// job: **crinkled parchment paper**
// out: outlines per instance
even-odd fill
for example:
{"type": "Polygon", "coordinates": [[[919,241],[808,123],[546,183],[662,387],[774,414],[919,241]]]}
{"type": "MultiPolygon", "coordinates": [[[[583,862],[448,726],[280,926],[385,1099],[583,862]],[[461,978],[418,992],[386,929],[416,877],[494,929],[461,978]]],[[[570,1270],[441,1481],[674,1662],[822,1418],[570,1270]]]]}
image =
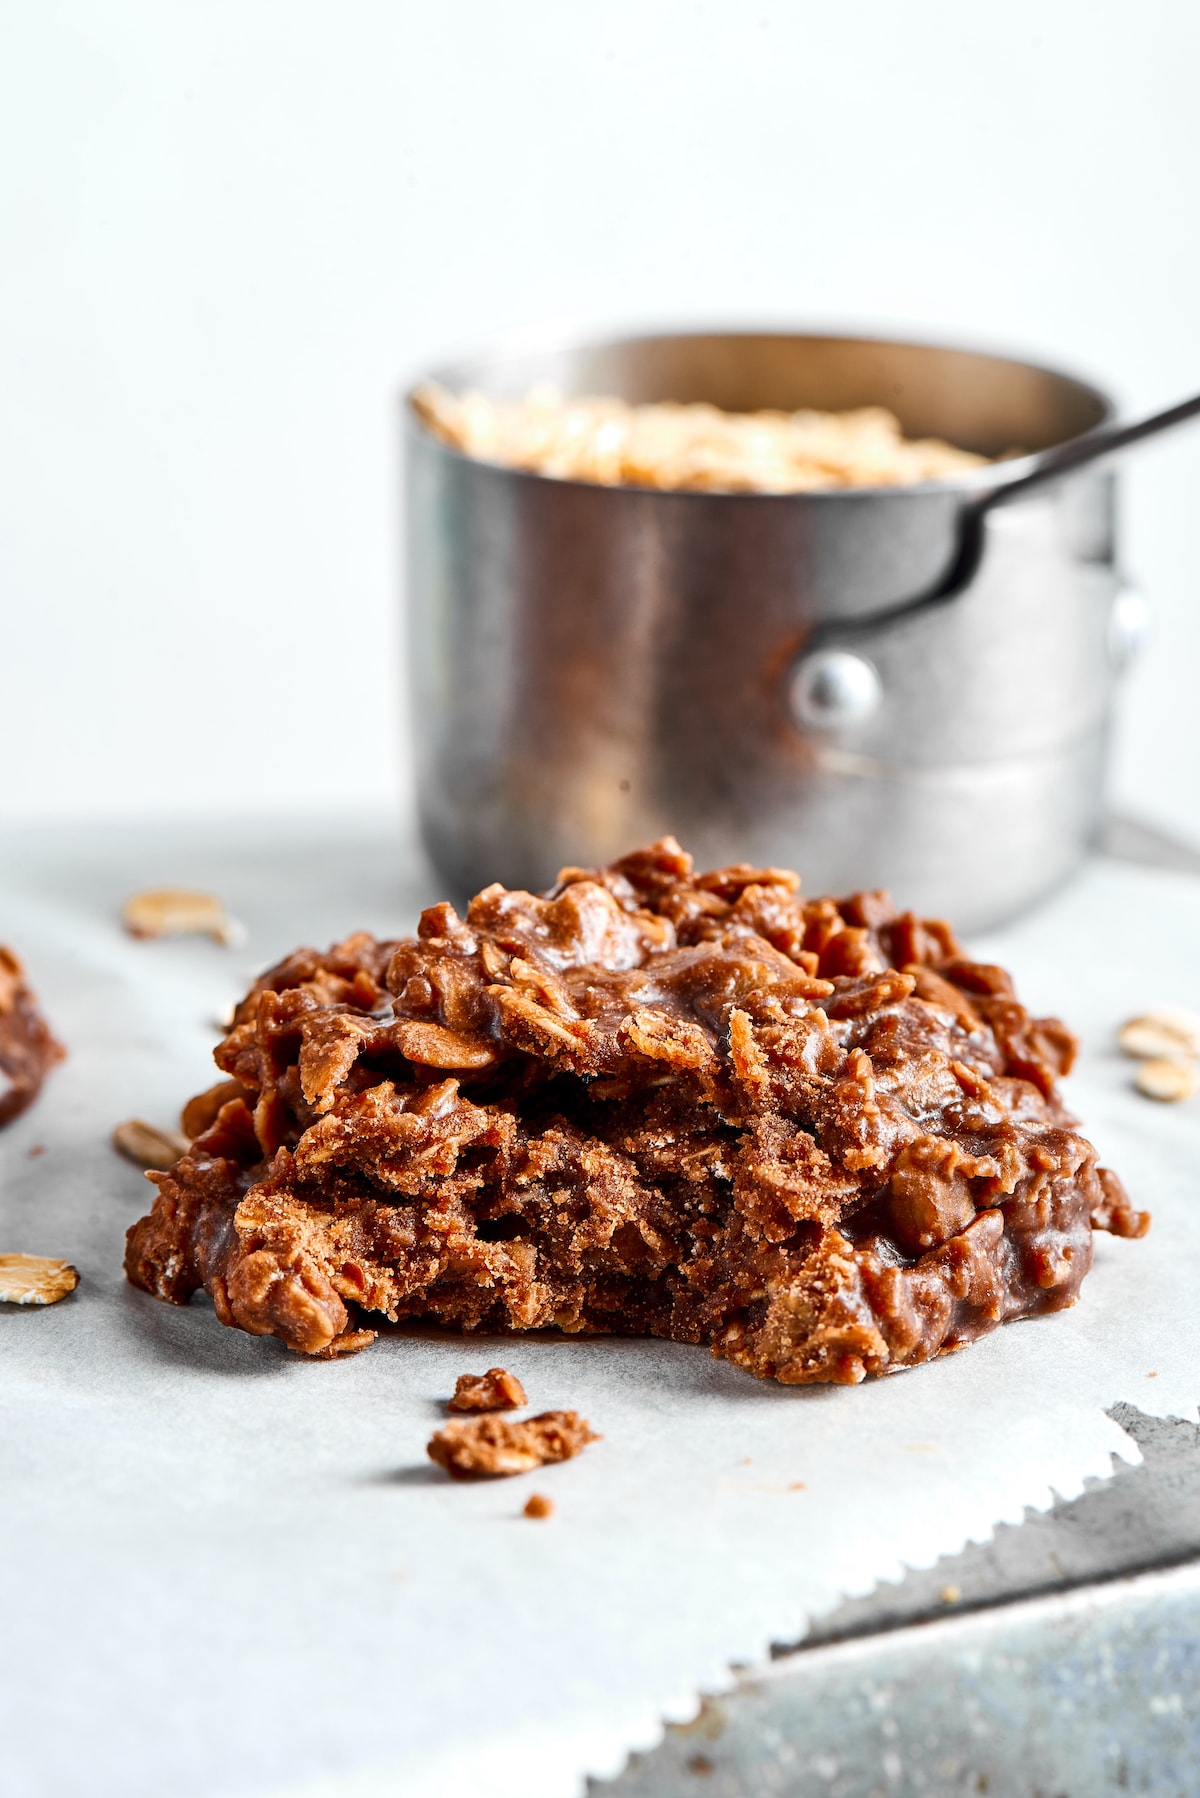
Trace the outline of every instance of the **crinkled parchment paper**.
{"type": "Polygon", "coordinates": [[[1082,1030],[1086,1053],[1068,1090],[1086,1128],[1156,1222],[1144,1242],[1097,1239],[1096,1266],[1072,1312],[1007,1329],[933,1366],[852,1389],[768,1387],[696,1350],[641,1341],[471,1340],[394,1335],[346,1363],[312,1364],[217,1324],[206,1303],[176,1311],[128,1288],[119,1272],[123,1233],[152,1193],[107,1143],[114,1122],[132,1115],[172,1125],[182,1099],[207,1084],[215,1021],[252,969],[303,940],[409,928],[435,888],[416,857],[380,833],[294,836],[154,833],[8,837],[0,873],[0,937],[18,946],[70,1055],[34,1110],[0,1137],[0,1248],[70,1258],[84,1276],[75,1296],[45,1312],[0,1307],[0,1526],[3,1532],[0,1749],[7,1798],[80,1791],[123,1798],[284,1798],[413,1794],[423,1798],[572,1798],[586,1773],[605,1775],[727,1681],[730,1662],[753,1662],[839,1599],[982,1537],[1138,1452],[1106,1412],[1116,1401],[1191,1418],[1200,1387],[1200,1102],[1158,1108],[1130,1091],[1131,1066],[1110,1047],[1117,1022],[1158,999],[1200,1005],[1200,882],[1097,864],[1043,910],[979,946],[1014,968],[1023,998],[1082,1030]],[[455,1486],[425,1460],[424,1445],[459,1372],[500,1361],[520,1376],[535,1407],[578,1407],[605,1438],[572,1463],[494,1485],[455,1486]],[[241,951],[199,941],[131,942],[115,922],[122,898],[152,882],[214,887],[250,928],[241,951]],[[534,1488],[556,1501],[550,1522],[520,1516],[534,1488]]]}

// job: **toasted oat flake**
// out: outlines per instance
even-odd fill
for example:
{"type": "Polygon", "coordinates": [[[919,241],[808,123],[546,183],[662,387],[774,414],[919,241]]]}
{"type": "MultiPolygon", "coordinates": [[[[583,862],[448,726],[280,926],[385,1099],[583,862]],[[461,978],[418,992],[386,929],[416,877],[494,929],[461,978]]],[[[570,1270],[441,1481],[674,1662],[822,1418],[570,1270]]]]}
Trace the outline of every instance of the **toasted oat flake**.
{"type": "Polygon", "coordinates": [[[1135,1086],[1143,1095],[1161,1102],[1178,1102],[1191,1096],[1196,1090],[1198,1079],[1196,1067],[1188,1060],[1162,1057],[1142,1060],[1135,1077],[1135,1086]]]}
{"type": "Polygon", "coordinates": [[[559,478],[601,484],[712,491],[793,492],[825,488],[891,486],[951,478],[984,464],[985,458],[936,439],[908,440],[897,418],[885,408],[870,406],[834,413],[811,410],[732,413],[704,403],[630,403],[612,396],[565,397],[550,385],[537,386],[519,401],[499,401],[476,391],[456,394],[431,381],[414,392],[412,404],[419,418],[439,440],[472,457],[559,478]]]}
{"type": "Polygon", "coordinates": [[[115,1149],[129,1160],[144,1169],[168,1170],[190,1147],[189,1138],[178,1131],[160,1129],[139,1119],[130,1119],[118,1124],[112,1134],[112,1142],[115,1149]]]}
{"type": "Polygon", "coordinates": [[[1200,1014],[1183,1007],[1164,1006],[1157,1007],[1128,1020],[1118,1032],[1118,1043],[1125,1053],[1137,1059],[1158,1058],[1200,1057],[1200,1014]]]}
{"type": "Polygon", "coordinates": [[[174,888],[160,888],[141,891],[127,899],[122,909],[122,921],[130,934],[140,939],[189,934],[209,936],[226,946],[242,941],[244,933],[240,925],[231,918],[223,902],[215,894],[174,888]]]}
{"type": "Polygon", "coordinates": [[[63,1260],[19,1254],[0,1254],[0,1302],[24,1305],[51,1305],[65,1297],[77,1287],[80,1276],[75,1268],[63,1260]]]}

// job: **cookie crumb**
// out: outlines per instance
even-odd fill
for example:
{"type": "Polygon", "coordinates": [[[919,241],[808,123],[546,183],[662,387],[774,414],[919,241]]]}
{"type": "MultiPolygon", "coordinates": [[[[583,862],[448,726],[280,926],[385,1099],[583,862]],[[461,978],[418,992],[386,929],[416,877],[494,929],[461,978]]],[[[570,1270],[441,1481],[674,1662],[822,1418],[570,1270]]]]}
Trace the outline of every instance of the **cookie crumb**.
{"type": "Polygon", "coordinates": [[[534,1493],[528,1499],[523,1509],[523,1515],[532,1519],[546,1519],[552,1516],[554,1511],[554,1502],[548,1497],[539,1493],[534,1493]]]}
{"type": "Polygon", "coordinates": [[[500,1367],[493,1367],[482,1375],[464,1374],[458,1376],[454,1395],[448,1402],[448,1409],[453,1412],[493,1412],[525,1406],[527,1399],[523,1386],[516,1377],[500,1367]]]}
{"type": "Polygon", "coordinates": [[[28,1153],[29,1158],[38,1158],[45,1154],[45,1145],[41,1144],[34,1144],[29,1148],[28,1153]]]}
{"type": "Polygon", "coordinates": [[[540,1466],[573,1458],[589,1443],[601,1439],[575,1411],[553,1411],[520,1422],[489,1415],[453,1420],[432,1436],[426,1448],[429,1457],[456,1478],[503,1477],[531,1471],[540,1466]]]}
{"type": "Polygon", "coordinates": [[[949,1605],[959,1602],[962,1595],[960,1586],[953,1584],[949,1584],[942,1587],[939,1595],[942,1602],[949,1605]]]}

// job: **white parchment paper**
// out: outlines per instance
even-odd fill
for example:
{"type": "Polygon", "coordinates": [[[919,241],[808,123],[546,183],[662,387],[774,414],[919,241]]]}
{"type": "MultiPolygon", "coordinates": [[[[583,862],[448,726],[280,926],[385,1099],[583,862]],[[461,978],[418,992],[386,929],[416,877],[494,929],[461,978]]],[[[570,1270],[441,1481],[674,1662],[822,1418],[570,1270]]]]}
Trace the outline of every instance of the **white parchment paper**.
{"type": "Polygon", "coordinates": [[[610,1775],[743,1663],[803,1634],[809,1617],[1048,1503],[1138,1452],[1105,1411],[1121,1399],[1153,1413],[1193,1417],[1200,1384],[1200,1102],[1162,1108],[1137,1097],[1111,1039],[1121,1018],[1159,999],[1200,1005],[1200,882],[1098,864],[1036,915],[978,946],[1015,969],[1022,997],[1082,1030],[1086,1053],[1068,1092],[1088,1131],[1156,1222],[1141,1243],[1097,1239],[1096,1266],[1072,1312],[1002,1330],[959,1356],[861,1388],[790,1390],[762,1384],[696,1350],[648,1342],[391,1337],[344,1363],[312,1364],[217,1324],[206,1303],[174,1310],[128,1288],[119,1272],[123,1234],[152,1193],[107,1144],[113,1123],[132,1114],[170,1125],[183,1099],[208,1083],[216,1019],[253,969],[303,940],[326,941],[356,926],[404,930],[436,889],[415,854],[382,830],[302,837],[243,829],[186,838],[168,831],[11,837],[0,855],[0,938],[18,946],[70,1055],[33,1111],[0,1136],[0,1249],[70,1257],[84,1276],[76,1295],[46,1312],[0,1306],[0,1737],[5,1794],[191,1798],[576,1797],[586,1774],[610,1775]],[[423,1454],[457,1374],[498,1360],[520,1376],[535,1408],[578,1407],[605,1437],[576,1461],[523,1478],[474,1486],[451,1484],[423,1454]],[[120,900],[136,886],[172,882],[215,887],[250,927],[244,951],[193,941],[134,944],[115,923],[120,900]],[[520,1516],[532,1489],[554,1498],[551,1521],[520,1516]]]}

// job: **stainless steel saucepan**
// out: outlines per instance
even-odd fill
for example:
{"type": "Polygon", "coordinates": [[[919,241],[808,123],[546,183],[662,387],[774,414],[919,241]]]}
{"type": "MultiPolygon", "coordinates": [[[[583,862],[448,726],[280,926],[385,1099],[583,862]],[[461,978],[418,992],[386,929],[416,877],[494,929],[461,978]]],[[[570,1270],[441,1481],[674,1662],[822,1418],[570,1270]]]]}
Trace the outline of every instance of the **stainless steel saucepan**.
{"type": "Polygon", "coordinates": [[[1140,604],[1119,570],[1114,538],[1114,480],[1098,458],[1200,410],[1200,400],[1121,428],[1104,393],[1065,374],[992,355],[890,341],[746,333],[646,337],[488,356],[434,372],[443,385],[514,399],[547,379],[566,393],[709,402],[732,411],[888,405],[911,437],[935,436],[989,456],[1022,453],[956,478],[907,488],[826,490],[782,495],[660,491],[559,480],[472,460],[441,444],[408,407],[408,612],[420,814],[425,841],[443,877],[461,894],[490,881],[545,886],[564,863],[595,865],[670,831],[706,865],[738,860],[798,867],[810,893],[887,885],[903,905],[948,916],[968,931],[1000,921],[1063,880],[1100,825],[1114,688],[1140,630],[1140,604]]]}

